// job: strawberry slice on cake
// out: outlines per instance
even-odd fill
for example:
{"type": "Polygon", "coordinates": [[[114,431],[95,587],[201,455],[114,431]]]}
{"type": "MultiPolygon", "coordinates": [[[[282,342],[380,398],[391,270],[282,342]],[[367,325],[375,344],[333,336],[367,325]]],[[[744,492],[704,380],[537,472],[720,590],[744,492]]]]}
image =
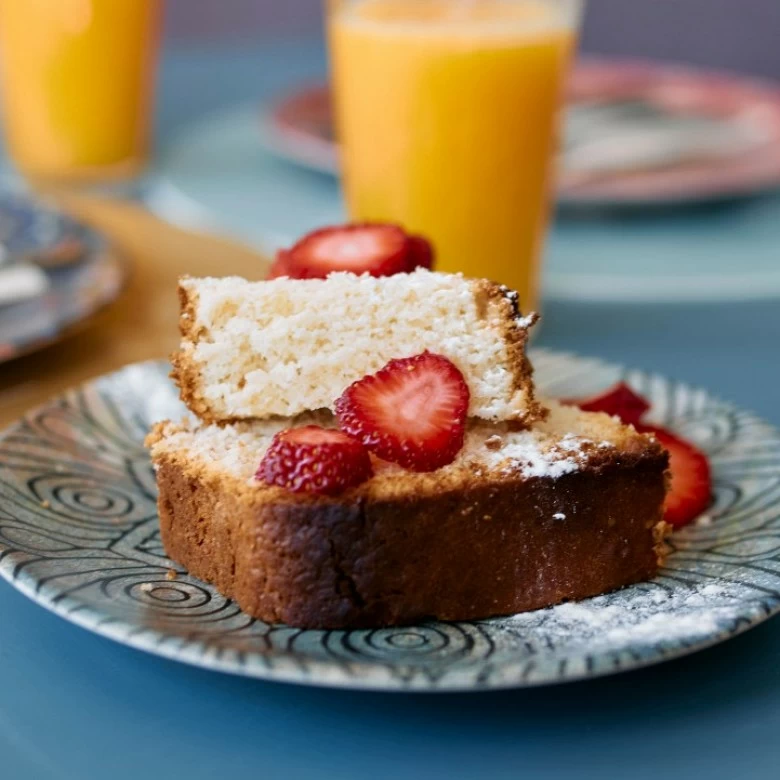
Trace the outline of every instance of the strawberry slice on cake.
{"type": "Polygon", "coordinates": [[[341,428],[381,458],[418,472],[433,471],[452,462],[463,445],[469,400],[469,390],[462,373],[451,361],[441,355],[425,352],[414,357],[392,360],[378,372],[353,383],[336,402],[335,411],[341,428]]]}

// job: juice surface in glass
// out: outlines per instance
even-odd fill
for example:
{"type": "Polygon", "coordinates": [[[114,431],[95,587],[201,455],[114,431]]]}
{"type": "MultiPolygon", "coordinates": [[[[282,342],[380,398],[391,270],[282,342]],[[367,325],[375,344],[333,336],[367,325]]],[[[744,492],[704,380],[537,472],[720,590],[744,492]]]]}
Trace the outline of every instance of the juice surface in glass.
{"type": "Polygon", "coordinates": [[[134,174],[148,153],[148,146],[153,74],[161,0],[0,0],[0,63],[3,80],[3,122],[12,157],[23,172],[35,177],[60,179],[124,176],[134,174]]]}
{"type": "Polygon", "coordinates": [[[518,290],[525,311],[536,306],[539,262],[547,215],[552,161],[556,143],[557,119],[567,69],[575,40],[579,3],[570,0],[334,0],[329,19],[330,54],[347,203],[351,219],[395,221],[432,239],[437,252],[437,269],[491,278],[518,290]]]}

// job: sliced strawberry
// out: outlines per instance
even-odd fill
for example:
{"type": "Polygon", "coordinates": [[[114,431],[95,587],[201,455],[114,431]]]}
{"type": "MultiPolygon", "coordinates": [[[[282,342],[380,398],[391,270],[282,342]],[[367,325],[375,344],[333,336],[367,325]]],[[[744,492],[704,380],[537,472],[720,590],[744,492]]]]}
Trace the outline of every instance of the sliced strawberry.
{"type": "Polygon", "coordinates": [[[625,382],[619,382],[601,394],[585,399],[568,401],[585,411],[602,412],[619,417],[626,424],[637,424],[645,413],[651,408],[648,401],[636,393],[625,382]]]}
{"type": "Polygon", "coordinates": [[[670,453],[671,486],[665,503],[665,520],[672,526],[679,527],[687,524],[707,509],[711,499],[711,479],[709,463],[705,454],[691,444],[661,427],[641,424],[640,420],[650,408],[648,401],[634,392],[627,384],[620,382],[600,395],[581,400],[567,401],[586,411],[603,412],[618,416],[625,424],[633,424],[639,432],[653,434],[670,453]]]}
{"type": "Polygon", "coordinates": [[[287,429],[277,433],[258,467],[256,478],[269,484],[284,487],[293,492],[309,492],[334,495],[363,482],[373,474],[368,450],[356,440],[337,430],[331,430],[311,425],[298,428],[287,429]]]}
{"type": "Polygon", "coordinates": [[[270,267],[266,277],[267,280],[271,280],[283,276],[291,276],[288,268],[289,258],[289,252],[283,249],[279,249],[275,259],[270,267]]]}
{"type": "Polygon", "coordinates": [[[425,352],[414,357],[392,360],[376,374],[367,376],[351,385],[336,402],[335,407],[341,429],[361,442],[379,457],[418,472],[433,471],[453,461],[463,444],[470,393],[462,373],[451,361],[441,355],[425,352]]]}
{"type": "Polygon", "coordinates": [[[405,233],[399,226],[377,223],[349,225],[326,227],[307,234],[288,250],[287,271],[290,278],[324,278],[335,271],[346,271],[358,274],[367,273],[376,277],[385,276],[407,271],[409,243],[405,233]]]}
{"type": "Polygon", "coordinates": [[[408,248],[407,270],[412,271],[419,267],[431,270],[433,267],[435,256],[432,244],[425,238],[419,235],[408,235],[408,248]]]}
{"type": "Polygon", "coordinates": [[[706,510],[710,503],[712,490],[710,468],[706,455],[690,443],[680,438],[663,428],[649,425],[640,425],[636,428],[641,432],[654,434],[660,443],[668,450],[670,457],[671,485],[666,498],[664,520],[674,527],[680,527],[689,523],[706,510]]]}

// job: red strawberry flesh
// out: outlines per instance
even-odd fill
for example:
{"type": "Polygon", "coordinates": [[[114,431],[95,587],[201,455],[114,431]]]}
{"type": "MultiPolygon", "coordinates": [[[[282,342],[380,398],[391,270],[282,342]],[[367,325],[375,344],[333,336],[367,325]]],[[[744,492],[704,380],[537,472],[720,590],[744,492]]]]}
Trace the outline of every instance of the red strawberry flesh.
{"type": "Polygon", "coordinates": [[[462,447],[465,433],[465,422],[470,397],[468,387],[459,369],[444,356],[426,352],[414,357],[392,360],[378,372],[353,383],[336,402],[335,407],[341,428],[381,458],[419,472],[433,471],[453,461],[462,447]]]}
{"type": "Polygon", "coordinates": [[[634,425],[639,432],[654,434],[658,440],[669,452],[670,460],[671,485],[664,506],[664,520],[674,527],[681,527],[691,522],[709,507],[712,490],[710,467],[707,456],[692,444],[661,427],[640,423],[641,419],[650,408],[648,401],[633,391],[627,384],[620,382],[600,395],[576,401],[569,401],[585,411],[603,412],[619,417],[623,423],[634,425]]]}
{"type": "Polygon", "coordinates": [[[380,223],[366,223],[322,228],[308,234],[298,241],[288,252],[287,270],[292,278],[325,278],[332,272],[345,271],[357,274],[367,273],[376,277],[396,274],[407,270],[409,245],[405,232],[398,226],[380,223]]]}
{"type": "Polygon", "coordinates": [[[419,267],[431,270],[433,267],[435,257],[433,247],[427,239],[419,235],[410,235],[408,238],[408,259],[407,270],[412,271],[419,267]]]}
{"type": "Polygon", "coordinates": [[[373,474],[368,450],[359,443],[340,431],[313,426],[304,426],[299,428],[287,429],[277,433],[258,467],[255,478],[268,484],[285,488],[293,492],[304,492],[335,495],[368,479],[373,474]]]}
{"type": "Polygon", "coordinates": [[[638,424],[642,417],[650,408],[648,401],[636,393],[625,382],[620,382],[599,395],[572,402],[584,411],[602,412],[618,417],[626,424],[638,424]]]}
{"type": "Polygon", "coordinates": [[[265,279],[270,280],[285,276],[290,276],[289,267],[288,269],[289,254],[286,250],[280,249],[277,253],[275,260],[271,265],[265,279]]]}
{"type": "Polygon", "coordinates": [[[664,520],[674,527],[681,527],[691,522],[708,509],[711,501],[712,488],[709,462],[706,455],[689,442],[658,426],[640,425],[636,429],[641,432],[654,434],[660,443],[668,450],[670,458],[671,485],[666,498],[664,520]]]}

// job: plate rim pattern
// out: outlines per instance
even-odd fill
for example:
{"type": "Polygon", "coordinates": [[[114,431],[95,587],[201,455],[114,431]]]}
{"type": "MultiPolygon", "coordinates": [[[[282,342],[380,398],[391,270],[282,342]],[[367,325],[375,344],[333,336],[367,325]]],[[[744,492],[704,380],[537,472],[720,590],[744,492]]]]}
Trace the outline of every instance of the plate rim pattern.
{"type": "MultiPolygon", "coordinates": [[[[403,629],[309,632],[282,626],[267,626],[244,615],[212,588],[182,573],[172,582],[166,579],[167,563],[155,540],[154,483],[139,439],[149,420],[125,383],[166,382],[166,361],[136,363],[85,383],[28,412],[0,435],[0,576],[32,600],[83,628],[132,647],[193,665],[251,677],[324,686],[378,690],[457,691],[526,687],[591,678],[650,665],[709,647],[743,632],[780,612],[780,540],[777,553],[760,529],[780,523],[780,431],[754,415],[692,386],[597,359],[535,348],[533,357],[551,395],[574,381],[584,394],[583,377],[592,376],[595,390],[620,376],[654,399],[656,422],[714,426],[712,450],[724,506],[718,521],[738,513],[759,518],[751,529],[737,528],[736,535],[699,527],[672,540],[678,559],[758,573],[750,580],[734,582],[756,594],[738,601],[733,618],[692,637],[684,634],[638,648],[631,645],[588,653],[563,646],[513,660],[511,647],[502,656],[498,649],[505,626],[501,620],[427,624],[403,629]],[[170,631],[171,622],[155,629],[154,609],[163,609],[167,622],[175,618],[171,598],[193,603],[195,609],[215,608],[202,620],[231,622],[228,631],[170,631]],[[71,572],[67,567],[82,554],[97,561],[131,562],[99,585],[106,591],[97,594],[88,570],[71,572]],[[752,508],[728,497],[730,479],[738,486],[758,480],[752,508]],[[732,458],[733,442],[723,434],[730,423],[751,434],[732,458]],[[139,605],[137,613],[112,614],[112,601],[133,598],[139,605]],[[61,463],[46,459],[61,445],[72,458],[61,471],[61,463]],[[55,540],[45,535],[53,522],[68,531],[55,540]],[[432,647],[431,663],[415,654],[420,645],[432,647]],[[127,505],[127,491],[141,497],[137,506],[127,505]],[[325,655],[311,654],[307,641],[325,649],[325,655]],[[128,580],[121,592],[111,590],[113,581],[128,580]],[[122,534],[113,535],[113,520],[121,524],[122,534]],[[119,411],[124,400],[133,414],[119,411]],[[708,533],[715,547],[705,550],[708,533]],[[87,542],[78,542],[78,533],[86,534],[87,542]]],[[[555,608],[527,614],[543,622],[555,608]]],[[[724,579],[696,569],[701,582],[724,579]]],[[[659,580],[688,571],[671,567],[659,580]]],[[[522,626],[512,634],[514,643],[522,631],[522,626]]]]}

